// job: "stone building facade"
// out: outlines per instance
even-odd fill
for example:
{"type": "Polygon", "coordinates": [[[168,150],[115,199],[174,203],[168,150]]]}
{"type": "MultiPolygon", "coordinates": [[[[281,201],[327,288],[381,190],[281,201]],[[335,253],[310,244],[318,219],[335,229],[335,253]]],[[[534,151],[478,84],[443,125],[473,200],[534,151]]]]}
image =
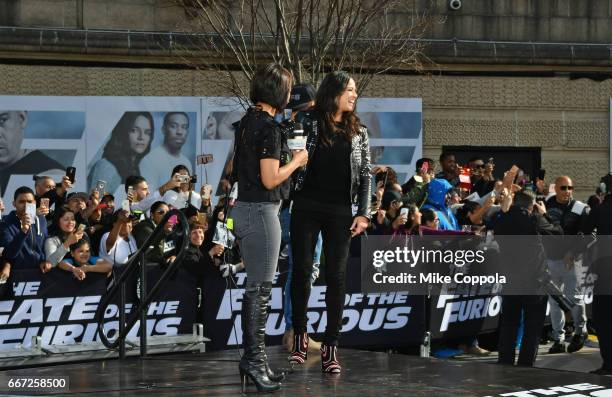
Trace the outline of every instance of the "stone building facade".
{"type": "MultiPolygon", "coordinates": [[[[449,41],[436,47],[432,57],[437,64],[426,75],[400,74],[379,77],[362,95],[376,97],[419,97],[423,99],[424,155],[436,158],[443,146],[455,145],[519,147],[541,147],[541,162],[550,177],[566,173],[574,179],[578,197],[584,198],[593,192],[600,176],[610,170],[610,98],[612,94],[612,44],[607,45],[612,34],[612,0],[573,1],[569,0],[464,1],[459,11],[449,10],[447,0],[435,0],[432,13],[446,17],[446,22],[432,30],[430,38],[449,41]],[[499,57],[501,50],[509,51],[503,42],[514,42],[516,56],[499,57]],[[548,47],[532,45],[528,42],[556,44],[548,47]],[[460,51],[467,45],[476,51],[460,51]]],[[[199,71],[177,67],[165,58],[152,68],[145,56],[114,55],[102,63],[103,56],[94,52],[35,49],[0,39],[0,95],[65,95],[194,96],[225,95],[207,83],[212,79],[199,71]]],[[[182,10],[166,6],[159,0],[110,1],[97,0],[0,0],[0,25],[26,27],[90,29],[94,28],[169,31],[189,29],[190,22],[182,10]]],[[[427,2],[415,0],[412,4],[417,9],[427,2]]]]}

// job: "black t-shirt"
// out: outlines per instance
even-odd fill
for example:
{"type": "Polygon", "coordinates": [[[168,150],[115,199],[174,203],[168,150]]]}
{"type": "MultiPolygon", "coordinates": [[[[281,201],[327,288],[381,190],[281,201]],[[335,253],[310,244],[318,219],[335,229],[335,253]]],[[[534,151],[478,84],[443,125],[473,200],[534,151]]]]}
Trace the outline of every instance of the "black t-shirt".
{"type": "Polygon", "coordinates": [[[335,133],[330,137],[331,145],[326,145],[320,137],[313,156],[309,161],[308,170],[302,190],[296,194],[294,206],[316,208],[320,210],[341,211],[351,211],[351,171],[350,162],[351,144],[342,133],[335,133]]]}
{"type": "Polygon", "coordinates": [[[39,150],[33,150],[10,166],[0,170],[0,191],[4,194],[11,175],[34,175],[52,170],[63,170],[65,167],[39,150]]]}
{"type": "Polygon", "coordinates": [[[287,143],[287,139],[282,132],[278,123],[267,113],[256,108],[251,108],[243,118],[236,133],[236,151],[234,163],[237,168],[238,192],[238,201],[253,202],[275,202],[289,198],[290,184],[290,178],[271,190],[266,189],[261,180],[260,159],[275,159],[280,161],[280,166],[286,165],[290,158],[290,152],[287,143]]]}

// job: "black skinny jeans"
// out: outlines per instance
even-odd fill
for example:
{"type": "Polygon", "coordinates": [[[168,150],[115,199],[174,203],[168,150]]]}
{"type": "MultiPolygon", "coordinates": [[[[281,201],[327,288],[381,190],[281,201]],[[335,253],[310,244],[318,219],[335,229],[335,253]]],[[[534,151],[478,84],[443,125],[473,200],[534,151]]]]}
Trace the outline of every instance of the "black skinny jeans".
{"type": "Polygon", "coordinates": [[[346,285],[345,278],[351,238],[351,233],[349,229],[352,223],[352,216],[294,209],[292,213],[290,226],[293,261],[293,273],[291,285],[292,315],[293,326],[295,333],[302,333],[307,332],[307,305],[311,290],[311,275],[313,268],[313,256],[319,232],[322,232],[322,247],[325,260],[325,276],[327,287],[325,298],[327,313],[327,323],[323,343],[337,346],[341,327],[346,285]]]}
{"type": "Polygon", "coordinates": [[[533,295],[517,296],[507,295],[502,297],[502,310],[499,328],[499,351],[498,364],[514,365],[515,359],[515,355],[516,341],[521,318],[521,311],[523,311],[524,319],[524,332],[521,344],[518,361],[518,366],[533,366],[536,358],[540,338],[546,315],[547,300],[546,296],[537,296],[533,295]]]}

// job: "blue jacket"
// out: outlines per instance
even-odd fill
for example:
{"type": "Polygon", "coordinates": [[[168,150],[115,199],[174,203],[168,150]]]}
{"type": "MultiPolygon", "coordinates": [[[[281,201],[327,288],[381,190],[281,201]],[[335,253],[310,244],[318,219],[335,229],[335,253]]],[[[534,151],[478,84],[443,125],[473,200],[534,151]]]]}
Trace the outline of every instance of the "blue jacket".
{"type": "Polygon", "coordinates": [[[433,209],[437,214],[440,222],[439,227],[440,230],[459,230],[459,226],[456,218],[451,209],[446,206],[446,195],[448,191],[452,189],[452,185],[444,179],[433,179],[428,185],[428,194],[426,203],[421,209],[429,208],[433,209]]]}
{"type": "Polygon", "coordinates": [[[27,234],[24,234],[21,230],[21,223],[14,210],[9,215],[5,217],[0,225],[0,246],[5,248],[2,254],[3,258],[10,262],[14,269],[27,268],[39,268],[41,262],[45,261],[44,241],[47,239],[47,226],[45,218],[41,216],[37,216],[36,224],[32,224],[27,234]]]}

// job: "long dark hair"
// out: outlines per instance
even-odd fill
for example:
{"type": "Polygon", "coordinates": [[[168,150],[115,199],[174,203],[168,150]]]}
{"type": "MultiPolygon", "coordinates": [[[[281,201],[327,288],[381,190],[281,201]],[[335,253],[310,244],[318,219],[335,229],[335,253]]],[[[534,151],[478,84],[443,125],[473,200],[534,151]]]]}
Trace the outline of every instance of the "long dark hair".
{"type": "Polygon", "coordinates": [[[406,206],[409,210],[407,216],[407,222],[405,225],[405,230],[410,231],[419,226],[421,225],[414,223],[411,217],[418,211],[418,207],[414,204],[409,204],[406,206]]]}
{"type": "Polygon", "coordinates": [[[338,109],[338,99],[346,89],[351,78],[347,72],[343,71],[336,71],[326,75],[321,84],[317,92],[315,104],[315,111],[320,122],[321,137],[322,141],[325,145],[331,145],[331,135],[336,132],[340,133],[350,142],[354,136],[358,135],[360,130],[360,121],[354,110],[350,112],[344,112],[342,115],[342,128],[339,128],[334,121],[334,117],[338,109]]]}
{"type": "Polygon", "coordinates": [[[60,223],[60,219],[67,213],[72,213],[75,217],[75,231],[77,225],[76,218],[76,214],[71,210],[67,207],[59,207],[54,213],[53,219],[53,223],[49,229],[49,236],[55,236],[59,238],[62,243],[67,239],[67,235],[61,228],[60,223]]]}
{"type": "Polygon", "coordinates": [[[152,115],[148,112],[125,112],[112,131],[111,136],[104,148],[102,157],[105,158],[114,165],[121,179],[124,180],[131,175],[140,175],[139,166],[140,161],[145,155],[149,153],[154,136],[154,123],[152,115]],[[145,151],[141,154],[133,155],[129,140],[129,132],[133,127],[136,120],[139,116],[143,116],[150,122],[151,128],[151,134],[149,143],[145,151]]]}

